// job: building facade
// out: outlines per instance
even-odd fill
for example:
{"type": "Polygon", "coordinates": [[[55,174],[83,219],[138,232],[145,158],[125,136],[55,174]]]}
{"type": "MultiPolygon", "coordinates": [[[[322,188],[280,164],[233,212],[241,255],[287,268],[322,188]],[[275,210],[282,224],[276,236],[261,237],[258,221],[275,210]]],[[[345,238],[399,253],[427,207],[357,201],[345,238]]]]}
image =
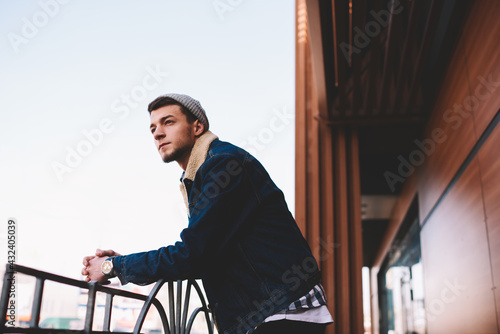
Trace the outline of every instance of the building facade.
{"type": "Polygon", "coordinates": [[[493,0],[461,1],[392,1],[342,1],[296,0],[296,219],[321,264],[324,284],[335,323],[328,327],[328,333],[406,333],[500,333],[500,294],[496,288],[500,280],[500,60],[500,2],[493,0]],[[362,267],[369,268],[369,300],[362,298],[362,267]],[[371,326],[363,327],[363,304],[370,304],[371,326]]]}

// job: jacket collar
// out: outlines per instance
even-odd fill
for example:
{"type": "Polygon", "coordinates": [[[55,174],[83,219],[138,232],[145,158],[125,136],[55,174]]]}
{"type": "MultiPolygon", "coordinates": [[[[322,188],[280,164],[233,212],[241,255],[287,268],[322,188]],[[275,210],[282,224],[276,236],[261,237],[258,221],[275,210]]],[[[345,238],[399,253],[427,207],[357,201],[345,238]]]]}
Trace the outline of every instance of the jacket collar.
{"type": "Polygon", "coordinates": [[[182,179],[187,179],[194,180],[196,173],[199,168],[204,162],[206,158],[210,145],[214,140],[218,138],[216,135],[209,131],[205,131],[196,141],[192,149],[188,163],[185,171],[183,175],[182,179]]]}
{"type": "Polygon", "coordinates": [[[186,207],[188,210],[188,217],[189,215],[189,210],[188,206],[189,204],[188,195],[185,183],[183,181],[187,179],[193,181],[197,172],[199,168],[204,162],[208,153],[209,147],[212,142],[219,138],[211,132],[207,131],[199,137],[196,141],[192,149],[191,153],[186,169],[182,174],[180,188],[186,207]]]}

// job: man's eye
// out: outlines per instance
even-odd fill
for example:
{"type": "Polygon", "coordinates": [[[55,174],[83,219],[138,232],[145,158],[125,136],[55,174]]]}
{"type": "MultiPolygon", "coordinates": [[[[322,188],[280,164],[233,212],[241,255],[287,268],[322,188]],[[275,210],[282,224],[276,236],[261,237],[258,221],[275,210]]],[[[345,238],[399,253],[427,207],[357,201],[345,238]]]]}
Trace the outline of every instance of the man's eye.
{"type": "Polygon", "coordinates": [[[151,133],[154,134],[155,130],[155,128],[153,128],[152,130],[151,128],[151,133]]]}

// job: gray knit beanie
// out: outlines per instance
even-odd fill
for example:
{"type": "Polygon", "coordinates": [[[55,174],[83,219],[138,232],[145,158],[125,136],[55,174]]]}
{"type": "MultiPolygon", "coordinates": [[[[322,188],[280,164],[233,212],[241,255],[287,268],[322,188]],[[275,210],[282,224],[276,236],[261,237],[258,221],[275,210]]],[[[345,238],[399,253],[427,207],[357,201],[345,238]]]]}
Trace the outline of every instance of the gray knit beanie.
{"type": "Polygon", "coordinates": [[[172,99],[176,101],[182,105],[188,110],[204,125],[205,131],[209,130],[209,123],[205,111],[202,107],[199,101],[187,95],[173,93],[169,93],[161,96],[162,97],[167,97],[172,99]]]}

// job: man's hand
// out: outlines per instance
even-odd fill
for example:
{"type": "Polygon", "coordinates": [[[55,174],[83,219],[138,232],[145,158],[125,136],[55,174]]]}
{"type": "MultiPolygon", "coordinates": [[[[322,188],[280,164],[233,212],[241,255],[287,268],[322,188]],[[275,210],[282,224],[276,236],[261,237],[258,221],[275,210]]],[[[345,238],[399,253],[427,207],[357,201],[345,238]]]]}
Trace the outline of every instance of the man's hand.
{"type": "Polygon", "coordinates": [[[84,257],[82,263],[85,266],[82,270],[82,275],[87,276],[85,280],[89,282],[90,281],[96,281],[101,284],[108,284],[110,283],[108,279],[102,272],[101,267],[102,263],[106,259],[111,256],[120,256],[120,254],[112,250],[103,250],[97,249],[95,255],[89,256],[84,257]]]}

